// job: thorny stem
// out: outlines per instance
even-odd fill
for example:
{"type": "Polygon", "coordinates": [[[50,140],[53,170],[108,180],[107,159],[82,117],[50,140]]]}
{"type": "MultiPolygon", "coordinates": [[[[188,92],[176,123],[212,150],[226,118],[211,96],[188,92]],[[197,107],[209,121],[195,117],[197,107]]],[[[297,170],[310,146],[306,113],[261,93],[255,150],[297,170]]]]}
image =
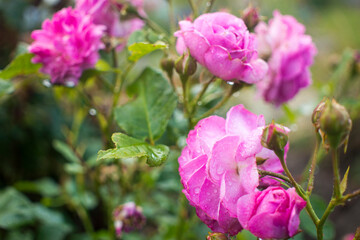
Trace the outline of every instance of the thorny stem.
{"type": "Polygon", "coordinates": [[[340,199],[336,199],[332,198],[330,202],[325,211],[323,215],[318,223],[317,225],[316,223],[317,229],[317,236],[318,240],[323,240],[323,227],[328,217],[333,210],[336,205],[338,204],[340,199]]]}
{"type": "Polygon", "coordinates": [[[209,0],[206,4],[206,8],[204,12],[205,13],[209,13],[211,10],[215,1],[216,0],[209,0]]]}
{"type": "Polygon", "coordinates": [[[283,151],[280,153],[276,153],[276,154],[279,158],[282,166],[286,175],[288,176],[291,183],[295,188],[298,194],[307,202],[306,206],[306,210],[309,215],[316,226],[319,221],[319,219],[314,210],[310,201],[309,196],[307,196],[304,190],[295,180],[288,168],[284,160],[284,153],[283,151]]]}
{"type": "Polygon", "coordinates": [[[336,199],[340,199],[342,196],[340,189],[340,178],[338,162],[338,150],[337,148],[335,149],[331,149],[332,157],[333,170],[334,184],[334,190],[333,197],[336,199]]]}
{"type": "Polygon", "coordinates": [[[320,145],[321,139],[319,135],[320,134],[316,134],[316,143],[314,151],[312,156],[311,165],[309,171],[309,177],[306,194],[309,196],[311,195],[313,189],[314,183],[314,179],[315,171],[317,160],[318,150],[320,145]]]}

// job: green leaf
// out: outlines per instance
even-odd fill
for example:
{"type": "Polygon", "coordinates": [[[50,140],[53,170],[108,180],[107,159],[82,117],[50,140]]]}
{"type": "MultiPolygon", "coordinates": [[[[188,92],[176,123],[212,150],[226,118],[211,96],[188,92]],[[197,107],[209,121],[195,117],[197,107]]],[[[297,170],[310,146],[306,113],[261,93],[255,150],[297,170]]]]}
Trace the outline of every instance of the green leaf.
{"type": "Polygon", "coordinates": [[[16,228],[23,225],[34,222],[35,218],[33,211],[33,207],[32,204],[24,195],[12,188],[8,188],[1,192],[0,193],[0,227],[6,229],[11,229],[16,228]]]}
{"type": "Polygon", "coordinates": [[[115,118],[119,126],[130,135],[140,139],[149,139],[151,143],[160,138],[166,129],[169,120],[177,104],[177,98],[175,94],[166,79],[159,72],[147,67],[136,81],[136,86],[135,93],[138,97],[133,101],[115,109],[115,118]]]}
{"type": "Polygon", "coordinates": [[[14,91],[14,87],[12,83],[11,82],[0,79],[0,97],[4,96],[5,95],[10,94],[14,91]]]}
{"type": "Polygon", "coordinates": [[[53,142],[53,146],[58,152],[62,154],[65,159],[73,163],[81,163],[80,159],[77,157],[75,153],[68,144],[59,140],[54,140],[53,142]]]}
{"type": "Polygon", "coordinates": [[[346,171],[342,180],[340,184],[340,191],[342,195],[346,190],[347,189],[348,175],[350,169],[350,165],[347,169],[347,171],[346,171]]]}
{"type": "Polygon", "coordinates": [[[129,58],[130,61],[137,61],[144,56],[154,51],[159,49],[163,49],[169,47],[164,43],[159,41],[153,44],[152,43],[140,42],[135,43],[129,46],[128,49],[131,53],[130,57],[129,58]]]}
{"type": "Polygon", "coordinates": [[[121,133],[115,133],[112,135],[112,139],[116,146],[116,148],[103,151],[103,150],[99,151],[98,156],[98,161],[102,160],[111,159],[133,158],[136,157],[145,157],[147,160],[147,164],[152,167],[159,166],[164,163],[167,157],[169,152],[169,148],[164,145],[159,145],[153,146],[147,143],[137,139],[133,138],[121,133]]]}
{"type": "Polygon", "coordinates": [[[7,80],[20,75],[33,74],[38,74],[38,72],[41,66],[41,64],[32,64],[31,60],[34,54],[26,53],[16,57],[7,67],[0,72],[0,78],[7,80]]]}
{"type": "Polygon", "coordinates": [[[43,196],[52,197],[57,196],[59,195],[61,190],[60,189],[59,185],[53,181],[54,180],[48,178],[44,178],[36,181],[23,181],[15,183],[14,187],[18,190],[21,191],[25,192],[38,193],[42,195],[43,196]]]}

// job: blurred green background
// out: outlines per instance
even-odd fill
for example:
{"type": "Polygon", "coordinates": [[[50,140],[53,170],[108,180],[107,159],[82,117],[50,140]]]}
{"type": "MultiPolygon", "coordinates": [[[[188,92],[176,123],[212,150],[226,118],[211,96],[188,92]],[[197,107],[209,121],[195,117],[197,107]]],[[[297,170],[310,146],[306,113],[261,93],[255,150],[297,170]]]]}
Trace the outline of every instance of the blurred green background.
{"type": "MultiPolygon", "coordinates": [[[[96,219],[101,219],[102,210],[97,208],[99,199],[91,192],[74,189],[76,178],[63,179],[66,161],[56,148],[53,140],[66,138],[66,132],[63,127],[72,125],[75,121],[68,114],[72,107],[64,100],[64,105],[58,105],[59,93],[46,87],[40,81],[16,79],[17,87],[12,95],[0,97],[0,219],[9,216],[9,208],[18,211],[11,226],[0,225],[0,239],[12,240],[21,239],[59,240],[64,239],[89,239],[84,233],[81,221],[71,208],[63,205],[68,195],[78,197],[70,204],[75,209],[77,202],[87,207],[97,230],[103,229],[107,224],[96,219]],[[9,190],[9,186],[15,187],[20,192],[9,190]]],[[[307,34],[311,35],[319,51],[312,68],[313,78],[313,85],[303,91],[284,108],[276,108],[263,102],[255,93],[254,89],[250,88],[234,96],[228,105],[217,113],[223,116],[231,105],[242,103],[256,114],[264,114],[268,123],[272,118],[290,127],[292,131],[290,137],[291,144],[288,160],[289,167],[296,175],[300,175],[312,153],[315,141],[315,135],[310,119],[313,109],[324,96],[335,96],[350,109],[353,120],[353,129],[349,142],[348,153],[341,157],[341,171],[343,175],[348,165],[351,165],[348,190],[353,190],[360,187],[360,107],[359,74],[354,76],[349,73],[349,51],[352,59],[352,51],[360,48],[360,0],[266,0],[250,1],[218,0],[212,10],[223,9],[239,16],[241,12],[249,3],[260,8],[261,14],[269,19],[276,8],[283,14],[291,14],[307,27],[307,34]],[[345,86],[342,82],[342,78],[351,78],[351,82],[345,86]],[[338,92],[340,85],[343,90],[338,92]]],[[[130,175],[142,178],[132,181],[148,183],[146,185],[130,186],[131,189],[142,188],[143,193],[128,198],[131,199],[142,198],[143,208],[151,226],[141,233],[125,235],[124,239],[149,239],[145,236],[153,236],[152,230],[160,233],[150,239],[174,239],[179,234],[178,225],[183,224],[185,239],[202,239],[209,229],[198,221],[193,211],[188,223],[183,223],[176,218],[178,206],[184,199],[178,197],[181,190],[176,161],[179,152],[173,151],[164,167],[141,174],[130,175]]],[[[43,20],[72,1],[59,0],[0,0],[0,69],[4,68],[19,51],[24,51],[25,43],[31,43],[30,34],[32,30],[40,27],[43,20]]],[[[358,199],[337,208],[330,218],[333,224],[328,225],[327,239],[341,239],[345,234],[353,232],[360,226],[360,204],[358,199]]],[[[84,144],[85,154],[90,160],[101,148],[101,141],[94,115],[78,111],[79,115],[86,115],[85,120],[78,125],[79,134],[78,143],[84,144]]],[[[329,159],[325,156],[317,169],[315,191],[318,196],[314,201],[320,211],[331,196],[332,188],[332,171],[329,159]]],[[[144,0],[148,16],[165,28],[169,29],[167,0],[144,0]]],[[[176,18],[180,20],[188,16],[191,12],[186,0],[175,0],[176,18]]],[[[158,53],[142,59],[139,69],[151,62],[156,65],[161,57],[158,53]]],[[[115,202],[117,191],[105,178],[103,194],[114,194],[115,202]]],[[[311,239],[312,228],[307,225],[305,216],[303,226],[305,233],[297,239],[311,239]]],[[[98,231],[98,239],[111,239],[106,232],[98,231]]],[[[198,0],[199,7],[204,7],[205,1],[198,0]]],[[[248,239],[245,232],[239,239],[248,239]]],[[[171,124],[177,124],[176,114],[171,124]]]]}

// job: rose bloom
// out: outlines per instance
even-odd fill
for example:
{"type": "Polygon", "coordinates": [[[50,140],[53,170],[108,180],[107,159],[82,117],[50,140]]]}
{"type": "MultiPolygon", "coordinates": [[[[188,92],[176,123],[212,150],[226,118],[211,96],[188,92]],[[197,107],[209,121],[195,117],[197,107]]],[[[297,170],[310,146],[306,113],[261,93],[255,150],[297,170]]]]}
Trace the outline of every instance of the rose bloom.
{"type": "Polygon", "coordinates": [[[103,26],[93,24],[91,17],[69,7],[61,10],[54,14],[52,21],[48,19],[43,22],[41,30],[36,30],[32,32],[31,36],[35,41],[29,46],[29,52],[36,54],[32,61],[34,63],[43,63],[41,70],[42,72],[51,76],[51,82],[54,84],[64,84],[72,86],[77,84],[83,70],[93,67],[99,58],[98,50],[104,48],[101,38],[105,29],[103,26]]]}
{"type": "Polygon", "coordinates": [[[306,202],[297,194],[294,188],[290,188],[286,190],[280,187],[270,187],[264,190],[256,192],[240,197],[237,203],[237,217],[242,226],[256,236],[256,237],[268,239],[280,239],[292,237],[299,232],[298,228],[300,223],[299,215],[301,210],[306,206],[306,202]]]}
{"type": "MultiPolygon", "coordinates": [[[[125,20],[120,20],[120,11],[123,9],[124,5],[112,0],[76,0],[76,9],[92,16],[94,23],[106,26],[106,33],[112,37],[121,38],[122,42],[117,46],[117,50],[121,50],[125,47],[128,37],[135,31],[140,29],[144,26],[144,22],[140,19],[135,17],[130,17],[125,20]]],[[[136,8],[140,15],[145,15],[143,8],[143,0],[130,0],[125,2],[132,5],[136,8]]]]}
{"type": "MultiPolygon", "coordinates": [[[[187,144],[178,160],[179,162],[179,171],[184,188],[183,192],[189,201],[196,209],[197,214],[202,221],[206,224],[215,232],[228,233],[231,235],[237,234],[242,228],[236,218],[237,201],[240,197],[255,191],[259,184],[259,178],[256,161],[257,154],[266,157],[270,150],[263,148],[261,144],[261,137],[265,123],[263,115],[257,115],[245,109],[242,105],[238,105],[231,108],[227,114],[227,119],[216,116],[212,116],[201,120],[189,134],[187,140],[187,144]]],[[[271,165],[281,166],[279,159],[271,165]]],[[[263,168],[269,170],[264,164],[263,168]]]]}
{"type": "Polygon", "coordinates": [[[178,37],[177,50],[181,55],[189,49],[191,56],[195,58],[199,63],[205,67],[214,75],[228,81],[242,81],[251,84],[259,81],[264,77],[268,69],[267,65],[263,60],[259,59],[256,49],[256,36],[249,32],[242,19],[225,12],[218,12],[200,15],[193,23],[188,20],[179,21],[180,29],[174,35],[178,37]]]}
{"type": "Polygon", "coordinates": [[[259,23],[255,29],[255,31],[258,37],[259,53],[262,57],[268,58],[269,69],[265,79],[257,84],[258,89],[265,101],[279,105],[290,100],[298,93],[300,89],[308,86],[311,82],[311,74],[309,69],[317,52],[317,50],[310,36],[305,35],[305,27],[297,21],[294,17],[287,15],[283,16],[278,11],[274,11],[274,18],[270,20],[268,25],[263,22],[259,23]]]}

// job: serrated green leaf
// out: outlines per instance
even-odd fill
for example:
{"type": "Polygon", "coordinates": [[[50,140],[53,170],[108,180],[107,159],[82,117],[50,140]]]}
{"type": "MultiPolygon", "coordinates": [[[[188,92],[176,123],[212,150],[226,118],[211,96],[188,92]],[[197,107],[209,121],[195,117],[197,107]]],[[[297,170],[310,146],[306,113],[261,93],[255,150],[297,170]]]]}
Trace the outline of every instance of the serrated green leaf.
{"type": "Polygon", "coordinates": [[[79,158],[77,157],[75,153],[66,143],[59,140],[54,140],[53,143],[53,147],[60,153],[61,153],[64,158],[69,161],[73,163],[79,163],[81,162],[79,158]]]}
{"type": "Polygon", "coordinates": [[[169,153],[169,148],[164,145],[158,145],[154,146],[140,140],[133,138],[121,133],[115,133],[112,135],[112,139],[116,146],[116,148],[103,151],[103,150],[99,151],[98,156],[98,161],[109,159],[117,159],[139,157],[145,157],[148,165],[152,167],[159,166],[164,163],[169,153]]]}
{"type": "Polygon", "coordinates": [[[4,96],[5,95],[10,94],[14,91],[14,87],[12,83],[11,82],[0,79],[0,97],[4,96]]]}
{"type": "Polygon", "coordinates": [[[342,195],[346,190],[347,189],[348,175],[350,167],[351,166],[349,166],[346,171],[342,180],[340,184],[340,191],[342,195]]]}
{"type": "Polygon", "coordinates": [[[136,87],[134,91],[137,96],[135,100],[115,109],[115,118],[119,126],[130,135],[143,140],[148,139],[152,142],[160,138],[166,129],[169,120],[177,104],[177,98],[175,94],[166,79],[159,72],[147,67],[136,81],[136,87]]]}
{"type": "Polygon", "coordinates": [[[167,48],[167,45],[164,43],[159,41],[153,44],[152,43],[140,42],[135,43],[129,46],[128,49],[131,53],[130,57],[129,58],[130,61],[137,61],[144,56],[156,50],[161,49],[167,48]]]}
{"type": "Polygon", "coordinates": [[[34,55],[29,53],[25,53],[16,57],[7,67],[0,72],[0,78],[7,80],[20,75],[33,74],[37,74],[41,66],[41,64],[34,64],[30,61],[34,55]]]}

